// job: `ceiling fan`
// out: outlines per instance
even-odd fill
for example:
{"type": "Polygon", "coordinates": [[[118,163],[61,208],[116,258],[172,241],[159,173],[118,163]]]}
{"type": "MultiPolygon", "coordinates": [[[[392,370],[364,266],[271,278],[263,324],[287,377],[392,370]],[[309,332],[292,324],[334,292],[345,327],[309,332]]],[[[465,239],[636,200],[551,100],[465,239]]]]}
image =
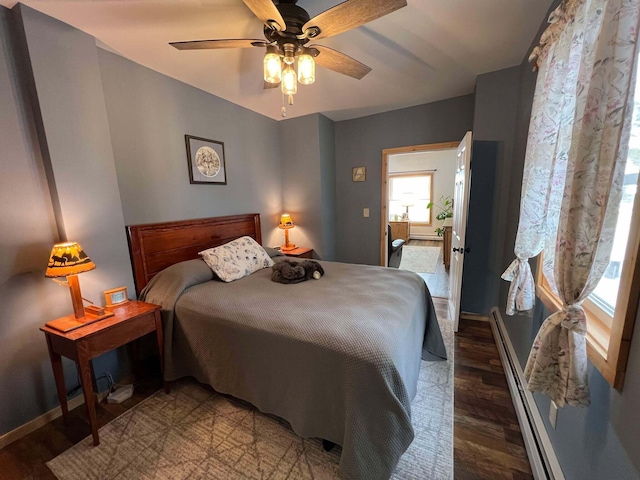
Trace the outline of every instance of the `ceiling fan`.
{"type": "MultiPolygon", "coordinates": [[[[309,41],[330,37],[355,28],[391,13],[407,5],[406,0],[348,0],[321,13],[313,18],[302,8],[296,5],[299,0],[242,0],[256,17],[263,22],[265,39],[221,39],[175,42],[169,43],[178,50],[185,50],[266,47],[266,54],[264,60],[264,88],[275,88],[280,84],[283,95],[288,95],[289,105],[293,104],[293,96],[297,91],[297,83],[309,85],[315,82],[315,63],[334,71],[359,80],[370,72],[371,68],[345,54],[325,46],[316,44],[308,45],[309,41]],[[296,57],[298,61],[297,75],[294,66],[296,57]]],[[[282,106],[282,115],[286,117],[286,108],[282,106]]]]}

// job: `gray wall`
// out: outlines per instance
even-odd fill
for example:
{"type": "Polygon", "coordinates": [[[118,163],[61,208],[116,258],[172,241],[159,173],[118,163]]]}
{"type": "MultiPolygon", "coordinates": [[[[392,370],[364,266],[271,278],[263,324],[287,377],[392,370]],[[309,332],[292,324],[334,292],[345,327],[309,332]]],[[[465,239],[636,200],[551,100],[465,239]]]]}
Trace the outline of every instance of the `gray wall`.
{"type": "MultiPolygon", "coordinates": [[[[0,198],[6,210],[0,221],[3,254],[0,260],[0,302],[3,306],[0,333],[3,347],[0,356],[0,435],[53,408],[58,403],[44,337],[38,329],[44,322],[72,312],[68,290],[43,277],[52,244],[66,237],[80,242],[98,266],[97,270],[83,274],[80,279],[84,295],[100,303],[102,290],[109,287],[132,284],[117,183],[95,49],[94,39],[23,5],[18,5],[11,11],[0,7],[0,101],[2,146],[0,156],[4,174],[1,181],[0,198]]],[[[117,379],[129,370],[127,363],[119,360],[119,352],[111,352],[93,363],[98,376],[108,369],[117,379]]],[[[68,388],[76,384],[74,363],[64,360],[68,388]]]]}
{"type": "Polygon", "coordinates": [[[335,125],[333,121],[320,114],[319,123],[319,137],[321,176],[322,196],[321,200],[323,247],[323,259],[332,261],[337,259],[337,243],[336,224],[337,220],[336,189],[336,161],[335,138],[335,125]]]}
{"type": "MultiPolygon", "coordinates": [[[[0,416],[0,436],[55,406],[57,399],[45,342],[39,327],[52,318],[68,313],[71,306],[68,292],[43,276],[52,244],[58,239],[52,207],[27,96],[20,83],[12,52],[16,44],[10,33],[11,12],[0,5],[0,167],[3,173],[0,177],[0,203],[4,207],[0,219],[0,303],[3,312],[0,316],[0,416]]],[[[76,379],[70,364],[64,363],[70,378],[76,379]]]]}
{"type": "Polygon", "coordinates": [[[338,261],[378,265],[380,258],[380,230],[382,170],[382,149],[461,140],[466,132],[472,129],[473,119],[474,95],[469,95],[433,103],[335,123],[336,163],[336,210],[340,219],[337,230],[338,238],[338,261]],[[352,182],[352,167],[366,166],[366,182],[352,182]],[[370,208],[370,218],[363,218],[363,208],[370,208]]]}
{"type": "MultiPolygon", "coordinates": [[[[290,242],[300,247],[314,248],[315,252],[319,257],[323,258],[322,235],[323,228],[321,220],[322,210],[322,187],[320,179],[321,172],[319,138],[319,123],[320,115],[312,114],[280,122],[280,142],[282,150],[283,211],[290,214],[296,227],[289,231],[290,242]]],[[[275,245],[284,244],[284,234],[282,231],[275,245]]]]}
{"type": "Polygon", "coordinates": [[[79,241],[97,266],[96,270],[83,274],[80,279],[84,296],[100,303],[103,289],[125,285],[132,291],[133,283],[110,135],[95,42],[93,37],[19,3],[15,8],[20,18],[27,47],[32,79],[32,98],[38,98],[34,105],[35,119],[41,133],[39,137],[45,165],[50,168],[49,184],[55,188],[53,205],[57,212],[58,226],[67,240],[79,241]]]}
{"type": "MultiPolygon", "coordinates": [[[[280,122],[280,139],[282,150],[283,209],[291,215],[296,227],[289,231],[290,241],[300,247],[309,247],[314,249],[316,256],[324,260],[335,260],[335,147],[333,122],[319,113],[280,122]]],[[[284,243],[281,237],[277,244],[284,243]]]]}
{"type": "Polygon", "coordinates": [[[278,122],[165,76],[110,52],[97,49],[100,67],[125,222],[128,225],[255,212],[261,213],[264,244],[279,243],[279,233],[276,227],[282,207],[281,154],[278,122]],[[186,159],[185,134],[224,142],[228,185],[190,185],[186,159]]]}
{"type": "MultiPolygon", "coordinates": [[[[640,426],[640,343],[636,327],[635,338],[632,343],[624,389],[620,391],[613,390],[594,366],[589,364],[589,379],[592,405],[588,408],[567,407],[559,411],[556,428],[552,429],[548,421],[549,399],[536,393],[535,399],[564,473],[567,479],[640,479],[640,443],[637,438],[640,426]]],[[[526,58],[520,66],[480,76],[477,83],[474,131],[477,138],[503,141],[504,151],[499,189],[502,223],[495,224],[504,235],[502,267],[506,267],[514,257],[513,250],[517,230],[522,176],[529,122],[536,79],[526,58]]],[[[508,287],[507,281],[502,283],[499,307],[519,360],[524,369],[530,348],[542,322],[549,314],[539,301],[534,312],[510,317],[505,314],[504,309],[508,287]]],[[[547,23],[543,23],[534,44],[547,23]]],[[[531,268],[537,267],[534,260],[531,268]]]]}
{"type": "MultiPolygon", "coordinates": [[[[484,141],[496,141],[498,145],[492,223],[492,231],[496,233],[492,238],[489,263],[493,275],[498,278],[511,262],[513,255],[513,244],[509,242],[510,236],[505,233],[510,226],[508,221],[511,202],[510,196],[512,189],[519,192],[522,173],[518,174],[517,167],[513,161],[517,111],[520,92],[521,67],[514,67],[478,76],[476,84],[473,139],[484,141]]],[[[503,292],[502,297],[506,298],[505,282],[500,281],[497,288],[503,292]]],[[[493,290],[491,298],[496,298],[497,292],[493,290]]]]}

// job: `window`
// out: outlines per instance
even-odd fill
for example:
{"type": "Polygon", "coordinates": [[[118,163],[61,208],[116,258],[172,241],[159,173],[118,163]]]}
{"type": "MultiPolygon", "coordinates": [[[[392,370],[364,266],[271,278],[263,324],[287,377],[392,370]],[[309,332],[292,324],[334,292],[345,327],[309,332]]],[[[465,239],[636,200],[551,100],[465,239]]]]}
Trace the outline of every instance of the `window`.
{"type": "MultiPolygon", "coordinates": [[[[640,286],[640,200],[637,195],[640,172],[640,82],[636,82],[635,100],[628,158],[625,171],[623,191],[610,262],[602,278],[593,293],[582,305],[587,313],[588,328],[587,337],[589,358],[611,384],[618,389],[622,386],[629,347],[638,305],[640,286]]],[[[537,295],[550,310],[557,311],[562,306],[560,301],[551,290],[542,272],[542,259],[540,259],[537,280],[537,295]]]]}
{"type": "Polygon", "coordinates": [[[433,173],[421,172],[415,172],[413,173],[393,173],[389,175],[389,220],[399,220],[405,218],[408,212],[408,219],[414,224],[428,226],[432,225],[431,210],[426,207],[432,201],[433,183],[433,173]]]}

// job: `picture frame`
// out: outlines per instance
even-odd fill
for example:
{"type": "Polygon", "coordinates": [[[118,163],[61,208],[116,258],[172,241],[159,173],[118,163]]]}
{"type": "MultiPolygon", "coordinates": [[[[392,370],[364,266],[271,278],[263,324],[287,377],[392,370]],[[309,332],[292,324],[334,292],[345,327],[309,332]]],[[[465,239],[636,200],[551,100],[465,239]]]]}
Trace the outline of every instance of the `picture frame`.
{"type": "Polygon", "coordinates": [[[187,154],[188,169],[190,182],[192,184],[226,185],[227,181],[226,162],[225,158],[224,143],[219,141],[189,135],[185,135],[185,139],[187,154]]]}
{"type": "Polygon", "coordinates": [[[123,286],[108,290],[103,292],[105,296],[105,307],[111,307],[118,306],[126,303],[129,301],[128,297],[127,288],[126,286],[123,286]]]}
{"type": "Polygon", "coordinates": [[[363,167],[353,167],[352,172],[352,181],[355,182],[365,182],[366,180],[366,167],[362,166],[363,167]]]}

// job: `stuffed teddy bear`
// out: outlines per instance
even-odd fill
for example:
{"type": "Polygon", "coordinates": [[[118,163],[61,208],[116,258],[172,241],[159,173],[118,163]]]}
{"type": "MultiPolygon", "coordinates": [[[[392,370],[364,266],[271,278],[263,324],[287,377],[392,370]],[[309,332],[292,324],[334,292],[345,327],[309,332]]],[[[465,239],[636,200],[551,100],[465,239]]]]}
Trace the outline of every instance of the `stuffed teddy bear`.
{"type": "Polygon", "coordinates": [[[287,259],[275,263],[272,267],[272,275],[271,280],[279,283],[288,284],[299,283],[311,279],[320,279],[324,272],[322,266],[317,262],[310,260],[305,260],[300,262],[287,259]]]}

